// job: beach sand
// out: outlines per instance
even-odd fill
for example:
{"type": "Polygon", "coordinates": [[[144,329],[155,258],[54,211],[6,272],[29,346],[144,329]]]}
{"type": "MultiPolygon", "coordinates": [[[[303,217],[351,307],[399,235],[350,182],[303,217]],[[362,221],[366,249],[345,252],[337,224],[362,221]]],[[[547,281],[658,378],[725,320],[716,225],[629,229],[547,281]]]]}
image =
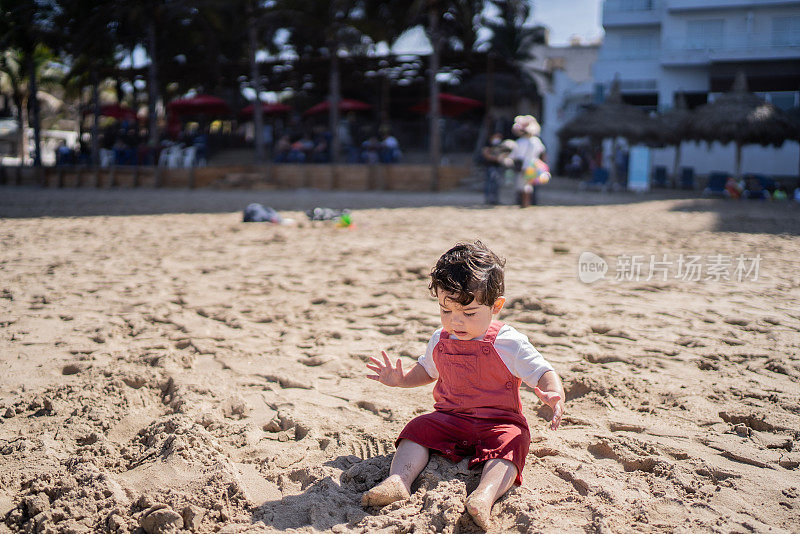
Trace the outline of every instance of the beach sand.
{"type": "Polygon", "coordinates": [[[507,305],[500,318],[523,331],[563,378],[568,400],[561,430],[548,431],[548,411],[527,386],[520,392],[533,437],[522,486],[514,488],[493,507],[494,530],[514,532],[798,532],[800,510],[800,209],[785,204],[661,198],[652,196],[543,193],[545,204],[573,198],[572,205],[478,208],[478,194],[348,194],[315,192],[267,192],[61,191],[0,188],[0,232],[0,519],[0,531],[51,532],[168,532],[183,528],[198,532],[478,532],[462,504],[480,474],[435,455],[414,486],[412,499],[375,510],[360,506],[361,493],[387,476],[397,434],[409,419],[432,408],[432,386],[400,390],[366,379],[365,361],[384,350],[410,368],[439,324],[436,302],[427,291],[428,272],[440,254],[458,241],[479,238],[506,259],[507,305]],[[316,205],[356,208],[352,230],[307,221],[301,210],[316,205]],[[251,200],[274,206],[295,225],[242,224],[240,210],[251,200]],[[589,250],[608,262],[606,277],[589,285],[578,280],[578,258],[589,250]],[[701,280],[677,278],[677,259],[700,256],[701,280]],[[736,273],[737,257],[758,262],[758,272],[736,273]],[[647,280],[651,255],[671,265],[647,280]],[[643,256],[640,276],[623,268],[633,255],[643,256]]]}

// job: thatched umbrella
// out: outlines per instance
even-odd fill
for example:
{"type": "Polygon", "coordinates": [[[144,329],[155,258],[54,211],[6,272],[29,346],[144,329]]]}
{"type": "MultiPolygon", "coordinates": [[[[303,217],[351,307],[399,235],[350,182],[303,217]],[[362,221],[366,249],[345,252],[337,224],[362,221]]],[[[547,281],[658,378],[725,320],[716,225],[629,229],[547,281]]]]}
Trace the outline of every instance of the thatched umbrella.
{"type": "Polygon", "coordinates": [[[650,140],[653,132],[653,122],[645,111],[633,105],[625,104],[622,100],[618,79],[614,79],[610,91],[604,102],[586,110],[573,118],[562,126],[557,133],[563,142],[576,137],[589,137],[596,141],[600,141],[604,139],[622,137],[633,143],[650,140]]]}
{"type": "Polygon", "coordinates": [[[660,114],[654,119],[653,140],[665,145],[675,146],[675,153],[672,176],[672,184],[676,185],[681,156],[681,146],[682,142],[690,138],[690,129],[691,113],[688,109],[684,95],[679,93],[675,106],[671,109],[660,114]]]}
{"type": "Polygon", "coordinates": [[[746,79],[743,71],[738,71],[731,91],[720,96],[715,100],[696,109],[690,123],[690,139],[711,142],[718,141],[724,144],[732,142],[736,143],[736,177],[741,178],[741,149],[744,144],[755,144],[781,146],[785,140],[797,138],[797,127],[791,118],[783,111],[748,91],[746,79]]]}

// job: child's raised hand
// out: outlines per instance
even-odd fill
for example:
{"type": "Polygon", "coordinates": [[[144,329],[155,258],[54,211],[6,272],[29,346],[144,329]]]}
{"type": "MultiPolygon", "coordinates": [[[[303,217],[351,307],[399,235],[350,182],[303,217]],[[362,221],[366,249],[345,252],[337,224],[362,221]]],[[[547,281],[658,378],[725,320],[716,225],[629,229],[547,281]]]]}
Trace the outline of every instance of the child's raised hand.
{"type": "Polygon", "coordinates": [[[395,367],[393,367],[385,351],[381,351],[384,363],[373,357],[370,357],[372,364],[367,363],[366,367],[378,374],[372,375],[367,375],[367,377],[389,386],[398,386],[402,383],[404,376],[401,360],[398,359],[395,367]]]}
{"type": "Polygon", "coordinates": [[[541,401],[551,407],[553,411],[553,417],[551,423],[551,429],[556,430],[559,426],[564,409],[564,402],[561,395],[557,393],[549,391],[544,391],[535,386],[534,391],[541,401]]]}

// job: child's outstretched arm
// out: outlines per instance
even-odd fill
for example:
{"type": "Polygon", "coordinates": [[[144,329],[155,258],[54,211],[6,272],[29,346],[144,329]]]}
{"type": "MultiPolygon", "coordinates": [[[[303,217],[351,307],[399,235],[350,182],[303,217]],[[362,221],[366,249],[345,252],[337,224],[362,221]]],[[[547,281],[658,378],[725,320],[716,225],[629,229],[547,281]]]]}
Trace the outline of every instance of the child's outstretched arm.
{"type": "Polygon", "coordinates": [[[377,374],[371,375],[367,375],[367,377],[389,386],[410,388],[431,383],[436,379],[430,377],[424,367],[417,363],[407,372],[403,372],[401,360],[397,359],[396,366],[392,365],[385,351],[382,352],[384,362],[380,362],[377,358],[370,357],[370,362],[365,366],[377,374]]]}
{"type": "Polygon", "coordinates": [[[553,411],[553,417],[551,423],[551,429],[555,431],[558,427],[564,411],[564,400],[565,396],[560,378],[554,371],[546,371],[540,378],[534,391],[541,401],[550,406],[553,411]]]}

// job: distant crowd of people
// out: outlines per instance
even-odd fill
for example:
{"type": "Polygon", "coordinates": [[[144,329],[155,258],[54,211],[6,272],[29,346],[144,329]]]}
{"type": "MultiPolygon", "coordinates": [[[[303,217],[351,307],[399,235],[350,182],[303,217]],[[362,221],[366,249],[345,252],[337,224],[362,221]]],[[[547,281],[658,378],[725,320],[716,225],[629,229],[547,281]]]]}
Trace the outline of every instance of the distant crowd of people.
{"type": "MultiPolygon", "coordinates": [[[[388,164],[399,162],[402,156],[399,142],[386,126],[379,128],[380,134],[376,135],[369,127],[357,124],[354,117],[350,115],[340,123],[338,130],[339,141],[344,163],[388,164]]],[[[276,163],[329,163],[332,159],[331,147],[332,137],[330,130],[322,126],[315,126],[310,133],[306,130],[295,134],[284,132],[278,137],[273,148],[273,158],[276,163]]]]}
{"type": "Polygon", "coordinates": [[[191,147],[196,162],[207,160],[209,154],[208,137],[204,132],[198,131],[191,133],[181,132],[174,141],[163,135],[158,146],[151,146],[145,133],[134,129],[123,122],[106,127],[100,134],[98,140],[99,153],[97,162],[92,162],[91,136],[85,132],[75,147],[69,147],[65,141],[61,141],[55,151],[56,165],[89,165],[94,163],[101,166],[120,165],[152,165],[159,164],[161,154],[166,150],[178,148],[183,149],[191,147]]]}
{"type": "MultiPolygon", "coordinates": [[[[282,135],[278,140],[274,149],[274,162],[279,163],[327,163],[331,161],[331,134],[327,131],[321,131],[312,137],[304,133],[293,140],[289,134],[282,135]]],[[[399,161],[402,153],[396,138],[390,134],[386,134],[380,139],[376,136],[372,136],[358,145],[346,141],[341,143],[344,157],[346,163],[365,163],[369,164],[382,163],[395,163],[399,161]]]]}

